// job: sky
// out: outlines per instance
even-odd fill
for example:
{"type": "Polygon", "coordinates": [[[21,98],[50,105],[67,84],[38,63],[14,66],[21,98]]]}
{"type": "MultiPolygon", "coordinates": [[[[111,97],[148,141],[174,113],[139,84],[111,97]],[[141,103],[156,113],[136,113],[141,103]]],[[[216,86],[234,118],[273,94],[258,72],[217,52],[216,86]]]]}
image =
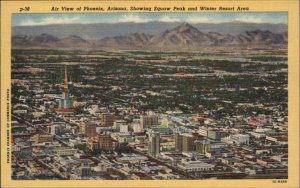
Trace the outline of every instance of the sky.
{"type": "Polygon", "coordinates": [[[287,24],[288,16],[287,12],[255,12],[233,13],[219,13],[208,12],[204,13],[62,13],[50,14],[46,13],[38,14],[23,14],[21,13],[13,14],[12,19],[12,26],[30,26],[39,25],[62,24],[78,24],[101,23],[112,23],[129,22],[142,23],[154,21],[167,22],[187,22],[192,24],[195,23],[217,23],[239,21],[239,22],[260,23],[282,23],[287,24]]]}

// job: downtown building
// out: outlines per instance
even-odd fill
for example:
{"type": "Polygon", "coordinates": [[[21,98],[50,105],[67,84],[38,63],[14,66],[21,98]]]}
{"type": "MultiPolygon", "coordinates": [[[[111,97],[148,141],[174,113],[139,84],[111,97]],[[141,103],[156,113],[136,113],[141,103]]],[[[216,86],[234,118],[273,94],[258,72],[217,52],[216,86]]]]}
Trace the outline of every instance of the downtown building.
{"type": "Polygon", "coordinates": [[[67,68],[65,66],[65,76],[64,81],[63,92],[61,98],[58,99],[59,105],[58,103],[58,108],[49,108],[49,110],[54,111],[57,113],[62,114],[71,114],[75,112],[75,108],[73,108],[73,102],[71,98],[70,99],[68,84],[67,68]]]}
{"type": "Polygon", "coordinates": [[[80,128],[79,132],[84,135],[88,137],[95,137],[97,135],[96,128],[96,124],[91,122],[81,122],[80,124],[80,128]]]}
{"type": "Polygon", "coordinates": [[[175,135],[175,150],[177,151],[186,152],[195,151],[196,147],[195,143],[196,139],[196,137],[190,134],[186,133],[182,133],[176,132],[175,135]]]}
{"type": "Polygon", "coordinates": [[[148,154],[155,157],[156,156],[160,153],[160,137],[159,133],[155,132],[151,130],[150,130],[148,134],[149,134],[148,149],[148,154]]]}
{"type": "Polygon", "coordinates": [[[142,128],[142,129],[149,128],[149,127],[158,125],[158,116],[154,114],[150,114],[148,115],[142,115],[140,118],[140,124],[142,128]]]}
{"type": "Polygon", "coordinates": [[[73,107],[73,103],[69,95],[68,80],[67,74],[67,70],[65,66],[65,75],[64,86],[62,96],[59,101],[59,107],[57,108],[64,109],[71,109],[73,107]]]}
{"type": "Polygon", "coordinates": [[[101,114],[101,123],[103,126],[108,127],[114,126],[115,118],[116,117],[112,114],[110,113],[105,113],[101,114]]]}
{"type": "Polygon", "coordinates": [[[87,142],[87,148],[88,148],[92,151],[97,151],[101,150],[108,151],[113,151],[117,147],[116,143],[114,143],[110,134],[105,133],[103,134],[98,134],[97,136],[90,138],[89,139],[87,142]]]}

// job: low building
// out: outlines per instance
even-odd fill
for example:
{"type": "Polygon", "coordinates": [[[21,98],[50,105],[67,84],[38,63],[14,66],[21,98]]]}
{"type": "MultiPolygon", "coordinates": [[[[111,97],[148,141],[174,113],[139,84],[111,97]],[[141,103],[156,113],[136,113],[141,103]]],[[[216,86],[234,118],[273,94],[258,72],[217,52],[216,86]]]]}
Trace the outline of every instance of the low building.
{"type": "Polygon", "coordinates": [[[231,138],[233,141],[234,142],[239,145],[244,144],[250,145],[249,144],[249,135],[243,134],[235,134],[237,135],[232,135],[231,138]]]}
{"type": "Polygon", "coordinates": [[[152,180],[152,178],[145,173],[141,172],[133,172],[131,176],[131,179],[134,180],[152,180]]]}
{"type": "Polygon", "coordinates": [[[183,161],[182,163],[178,164],[178,167],[184,171],[187,172],[195,172],[206,171],[210,171],[214,169],[214,165],[202,162],[203,161],[183,161]]]}
{"type": "Polygon", "coordinates": [[[56,152],[58,156],[70,156],[74,155],[77,151],[76,149],[70,148],[58,148],[60,149],[56,149],[56,152]]]}
{"type": "Polygon", "coordinates": [[[227,136],[227,133],[223,131],[217,130],[208,130],[207,137],[211,139],[220,141],[222,137],[223,138],[227,136]]]}
{"type": "Polygon", "coordinates": [[[33,136],[32,135],[31,140],[34,141],[36,143],[37,143],[52,142],[53,140],[53,135],[45,135],[37,134],[33,136]]]}

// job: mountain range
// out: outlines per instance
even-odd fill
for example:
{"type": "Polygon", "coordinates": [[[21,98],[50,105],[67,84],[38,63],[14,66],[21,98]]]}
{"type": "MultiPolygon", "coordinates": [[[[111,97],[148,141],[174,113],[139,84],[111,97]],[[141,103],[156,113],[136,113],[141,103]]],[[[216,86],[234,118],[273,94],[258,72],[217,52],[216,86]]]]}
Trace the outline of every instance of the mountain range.
{"type": "Polygon", "coordinates": [[[227,34],[216,32],[204,32],[188,23],[182,23],[174,27],[155,34],[140,32],[136,32],[114,36],[109,36],[98,39],[94,39],[84,38],[80,36],[74,35],[58,38],[60,37],[45,33],[36,36],[30,35],[14,35],[12,38],[12,48],[55,49],[92,49],[115,50],[168,50],[197,49],[203,48],[205,46],[243,45],[254,45],[252,44],[264,45],[287,44],[287,32],[285,31],[279,33],[272,32],[268,30],[263,30],[259,29],[253,30],[249,30],[236,34],[227,34]]]}
{"type": "MultiPolygon", "coordinates": [[[[153,22],[139,23],[128,22],[112,23],[105,23],[83,24],[55,24],[45,25],[23,26],[12,26],[12,35],[28,35],[37,36],[43,33],[47,33],[51,35],[55,36],[59,38],[63,38],[72,35],[76,35],[86,39],[91,40],[89,39],[98,40],[107,37],[111,37],[133,33],[146,33],[152,35],[156,35],[168,29],[175,28],[183,22],[165,22],[151,21],[153,22]]],[[[234,21],[236,22],[212,23],[193,23],[193,26],[199,30],[206,33],[211,32],[217,32],[221,34],[225,34],[229,33],[235,35],[242,33],[253,30],[267,30],[271,31],[275,33],[281,33],[287,31],[287,24],[259,23],[250,23],[242,22],[234,21]]]]}

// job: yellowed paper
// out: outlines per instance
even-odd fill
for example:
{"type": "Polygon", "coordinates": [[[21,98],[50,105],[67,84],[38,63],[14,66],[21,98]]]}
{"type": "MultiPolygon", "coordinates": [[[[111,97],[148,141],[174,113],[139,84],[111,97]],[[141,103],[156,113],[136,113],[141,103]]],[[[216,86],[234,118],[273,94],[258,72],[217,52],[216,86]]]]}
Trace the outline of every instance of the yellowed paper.
{"type": "Polygon", "coordinates": [[[221,187],[299,187],[299,4],[298,0],[282,1],[265,0],[261,1],[48,1],[1,1],[1,187],[221,187]]]}

